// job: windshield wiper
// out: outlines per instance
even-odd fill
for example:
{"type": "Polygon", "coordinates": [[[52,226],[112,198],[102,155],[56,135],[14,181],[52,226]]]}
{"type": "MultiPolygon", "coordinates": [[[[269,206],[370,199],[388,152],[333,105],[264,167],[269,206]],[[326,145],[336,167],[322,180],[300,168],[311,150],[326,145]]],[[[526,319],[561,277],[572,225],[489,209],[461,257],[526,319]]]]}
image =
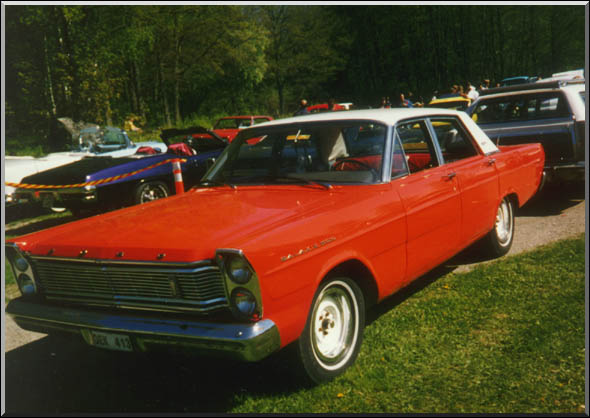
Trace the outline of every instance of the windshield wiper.
{"type": "Polygon", "coordinates": [[[333,187],[330,183],[313,180],[297,177],[283,176],[262,175],[258,176],[247,177],[240,179],[247,182],[260,181],[267,181],[271,182],[276,181],[278,182],[283,181],[287,181],[291,183],[301,183],[313,185],[318,185],[323,187],[326,189],[330,189],[333,187]]]}
{"type": "Polygon", "coordinates": [[[199,186],[211,187],[220,186],[228,186],[235,190],[236,186],[236,185],[228,183],[221,181],[210,180],[207,180],[199,182],[199,186]]]}

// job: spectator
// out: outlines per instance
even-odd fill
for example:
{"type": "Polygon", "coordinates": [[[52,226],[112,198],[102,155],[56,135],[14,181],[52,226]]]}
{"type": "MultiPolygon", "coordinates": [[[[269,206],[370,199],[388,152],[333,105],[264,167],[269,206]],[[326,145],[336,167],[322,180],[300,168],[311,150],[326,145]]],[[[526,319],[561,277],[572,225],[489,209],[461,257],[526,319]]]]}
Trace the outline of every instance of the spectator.
{"type": "Polygon", "coordinates": [[[413,108],[413,104],[410,100],[406,99],[403,93],[400,93],[399,100],[399,107],[413,108]]]}
{"type": "Polygon", "coordinates": [[[485,90],[490,88],[490,81],[489,79],[485,79],[484,78],[483,83],[480,87],[480,90],[485,90]]]}
{"type": "Polygon", "coordinates": [[[466,84],[467,94],[466,92],[467,98],[469,98],[472,102],[475,101],[479,96],[479,94],[473,85],[472,85],[468,80],[466,84]]]}
{"type": "Polygon", "coordinates": [[[307,100],[303,99],[301,99],[299,109],[295,112],[293,116],[297,116],[302,115],[309,114],[309,112],[307,109],[307,100]]]}
{"type": "Polygon", "coordinates": [[[408,93],[408,100],[411,104],[412,102],[413,107],[423,107],[423,100],[416,100],[414,97],[413,93],[411,91],[409,92],[408,93]]]}
{"type": "Polygon", "coordinates": [[[380,106],[378,107],[383,108],[391,108],[391,104],[388,97],[382,97],[380,106]]]}
{"type": "Polygon", "coordinates": [[[328,101],[328,107],[327,111],[335,111],[336,109],[335,99],[331,98],[328,101]]]}
{"type": "Polygon", "coordinates": [[[438,90],[435,90],[432,97],[430,101],[436,100],[438,95],[439,95],[439,94],[438,90]]]}

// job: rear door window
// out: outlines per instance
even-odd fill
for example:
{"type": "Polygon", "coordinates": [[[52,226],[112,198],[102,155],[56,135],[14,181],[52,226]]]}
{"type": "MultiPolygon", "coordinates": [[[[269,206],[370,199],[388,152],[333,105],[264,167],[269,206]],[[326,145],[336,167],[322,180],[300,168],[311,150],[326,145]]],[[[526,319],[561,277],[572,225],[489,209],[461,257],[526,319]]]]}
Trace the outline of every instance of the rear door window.
{"type": "Polygon", "coordinates": [[[477,123],[497,123],[534,120],[565,117],[569,116],[570,112],[565,98],[561,92],[550,92],[542,94],[514,95],[506,97],[480,101],[473,112],[472,117],[477,123]]]}

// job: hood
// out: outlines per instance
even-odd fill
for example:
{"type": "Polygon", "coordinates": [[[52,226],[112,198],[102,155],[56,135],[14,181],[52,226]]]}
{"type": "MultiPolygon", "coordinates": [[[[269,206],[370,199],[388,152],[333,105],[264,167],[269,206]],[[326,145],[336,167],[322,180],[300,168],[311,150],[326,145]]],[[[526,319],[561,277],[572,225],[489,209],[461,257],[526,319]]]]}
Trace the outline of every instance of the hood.
{"type": "Polygon", "coordinates": [[[111,212],[41,231],[11,240],[18,243],[20,247],[34,255],[46,255],[50,253],[57,257],[78,257],[81,251],[86,250],[85,258],[152,261],[187,262],[213,258],[217,248],[243,248],[252,240],[310,214],[324,213],[329,216],[334,197],[340,192],[311,186],[251,186],[234,189],[227,187],[193,189],[183,194],[111,212]],[[117,259],[116,254],[123,252],[123,256],[117,259]]]}
{"type": "Polygon", "coordinates": [[[183,129],[178,129],[174,128],[162,130],[160,136],[164,143],[168,146],[171,144],[170,141],[172,138],[183,135],[191,135],[194,139],[203,138],[209,138],[217,143],[220,148],[224,148],[227,143],[213,131],[199,126],[195,126],[183,129]]]}

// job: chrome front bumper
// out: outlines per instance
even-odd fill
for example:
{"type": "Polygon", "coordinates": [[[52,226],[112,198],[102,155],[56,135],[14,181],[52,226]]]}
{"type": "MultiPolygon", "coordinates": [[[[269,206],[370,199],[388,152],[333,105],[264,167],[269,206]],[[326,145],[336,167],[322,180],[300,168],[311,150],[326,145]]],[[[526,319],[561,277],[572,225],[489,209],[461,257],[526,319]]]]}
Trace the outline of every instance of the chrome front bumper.
{"type": "Polygon", "coordinates": [[[15,191],[12,196],[12,200],[20,203],[35,202],[39,202],[46,207],[50,207],[55,203],[66,201],[78,201],[82,203],[94,203],[97,199],[97,192],[95,186],[88,186],[86,187],[82,187],[59,189],[24,189],[20,188],[15,191]]]}
{"type": "Polygon", "coordinates": [[[30,302],[21,297],[10,302],[6,307],[6,313],[10,315],[21,328],[32,331],[50,334],[61,332],[67,332],[80,335],[88,342],[87,336],[90,330],[127,335],[132,339],[134,350],[149,351],[164,347],[176,347],[215,355],[219,354],[244,361],[258,361],[280,348],[280,337],[277,327],[272,321],[267,319],[252,323],[221,323],[175,319],[165,319],[133,313],[120,313],[114,314],[69,307],[30,302]]]}
{"type": "Polygon", "coordinates": [[[571,181],[584,180],[586,167],[585,161],[580,161],[580,162],[556,164],[544,167],[548,175],[548,181],[553,181],[554,179],[558,179],[567,181],[571,181]]]}

